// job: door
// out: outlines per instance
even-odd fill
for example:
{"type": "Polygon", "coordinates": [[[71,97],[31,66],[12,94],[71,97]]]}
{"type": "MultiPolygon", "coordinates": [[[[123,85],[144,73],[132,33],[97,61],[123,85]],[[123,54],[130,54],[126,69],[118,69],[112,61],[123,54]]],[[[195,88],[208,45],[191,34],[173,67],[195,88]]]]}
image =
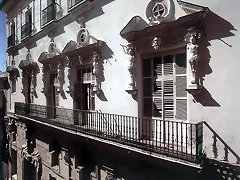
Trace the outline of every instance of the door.
{"type": "Polygon", "coordinates": [[[81,125],[86,125],[88,124],[87,120],[87,116],[88,110],[91,110],[91,84],[89,83],[86,84],[78,83],[76,84],[75,85],[74,90],[75,108],[77,109],[75,115],[75,119],[76,123],[80,124],[81,125]],[[80,119],[80,123],[79,121],[80,119]]]}
{"type": "Polygon", "coordinates": [[[50,75],[50,83],[48,88],[47,103],[47,114],[48,118],[50,118],[55,119],[56,117],[56,89],[54,85],[54,81],[57,76],[57,73],[53,73],[51,74],[50,75]]]}

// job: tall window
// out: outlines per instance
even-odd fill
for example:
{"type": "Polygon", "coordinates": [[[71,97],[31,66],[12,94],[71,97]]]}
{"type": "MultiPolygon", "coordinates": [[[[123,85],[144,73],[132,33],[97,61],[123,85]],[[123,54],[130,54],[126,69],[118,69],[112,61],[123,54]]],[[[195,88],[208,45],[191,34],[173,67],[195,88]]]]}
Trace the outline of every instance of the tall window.
{"type": "Polygon", "coordinates": [[[142,80],[143,84],[143,117],[153,117],[170,120],[187,120],[187,102],[186,81],[186,53],[182,53],[178,54],[163,56],[159,56],[151,58],[143,59],[143,76],[142,80]]]}
{"type": "Polygon", "coordinates": [[[77,70],[77,82],[75,85],[74,94],[75,92],[75,107],[76,109],[87,110],[94,110],[95,108],[95,98],[92,92],[94,77],[92,72],[93,68],[94,67],[85,67],[87,68],[82,68],[77,70]]]}

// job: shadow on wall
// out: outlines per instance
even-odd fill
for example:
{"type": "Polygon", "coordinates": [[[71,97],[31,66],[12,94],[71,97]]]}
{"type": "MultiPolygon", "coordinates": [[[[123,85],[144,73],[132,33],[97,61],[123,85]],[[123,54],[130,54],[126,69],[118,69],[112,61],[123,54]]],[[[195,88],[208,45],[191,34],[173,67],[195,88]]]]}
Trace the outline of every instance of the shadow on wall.
{"type": "MultiPolygon", "coordinates": [[[[101,84],[105,81],[104,70],[104,63],[109,63],[111,65],[113,64],[109,60],[113,58],[113,52],[109,47],[107,44],[102,48],[102,58],[100,60],[98,68],[99,68],[99,72],[103,72],[101,73],[99,73],[98,78],[97,80],[100,85],[103,85],[101,84]]],[[[108,101],[103,91],[103,90],[97,95],[100,100],[103,101],[108,101]]]]}
{"type": "Polygon", "coordinates": [[[95,18],[100,16],[104,14],[104,12],[102,8],[104,6],[112,2],[114,0],[105,0],[103,1],[98,1],[98,5],[97,3],[96,8],[93,9],[89,15],[90,16],[87,16],[86,20],[88,21],[95,18]]]}
{"type": "MultiPolygon", "coordinates": [[[[230,48],[233,46],[221,39],[227,37],[235,36],[235,34],[231,31],[237,31],[231,23],[219,16],[213,12],[209,12],[208,16],[205,21],[204,24],[206,35],[207,36],[203,37],[200,43],[199,49],[200,55],[199,68],[199,72],[198,76],[200,77],[200,81],[203,86],[204,86],[204,81],[206,76],[211,74],[213,71],[209,64],[210,62],[211,56],[208,47],[212,46],[211,45],[210,41],[215,40],[219,40],[226,45],[226,48],[230,48]]],[[[213,106],[220,107],[219,103],[212,97],[210,92],[206,89],[204,88],[202,92],[197,96],[195,100],[204,106],[213,106]]]]}
{"type": "Polygon", "coordinates": [[[204,177],[201,179],[208,180],[240,180],[240,167],[238,166],[230,165],[232,164],[223,163],[216,161],[208,159],[205,159],[204,166],[202,170],[201,176],[204,177]]]}

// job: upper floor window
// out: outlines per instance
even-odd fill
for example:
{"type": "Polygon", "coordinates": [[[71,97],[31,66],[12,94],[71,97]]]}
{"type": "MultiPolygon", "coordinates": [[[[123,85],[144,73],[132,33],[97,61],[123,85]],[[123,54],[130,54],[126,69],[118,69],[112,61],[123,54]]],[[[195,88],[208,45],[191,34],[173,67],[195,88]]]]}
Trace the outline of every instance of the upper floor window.
{"type": "Polygon", "coordinates": [[[143,86],[143,117],[154,117],[158,118],[172,120],[170,119],[183,120],[187,120],[187,93],[185,89],[186,87],[186,53],[177,54],[164,56],[158,56],[151,58],[143,59],[143,74],[142,78],[143,86]]]}
{"type": "Polygon", "coordinates": [[[21,39],[23,39],[31,35],[32,33],[32,28],[33,30],[32,25],[32,10],[31,8],[29,9],[25,12],[25,22],[23,26],[21,28],[21,39]]]}
{"type": "Polygon", "coordinates": [[[42,10],[42,26],[43,26],[53,21],[57,20],[62,17],[63,13],[63,9],[61,7],[58,3],[57,0],[48,0],[47,3],[47,7],[42,10]]]}

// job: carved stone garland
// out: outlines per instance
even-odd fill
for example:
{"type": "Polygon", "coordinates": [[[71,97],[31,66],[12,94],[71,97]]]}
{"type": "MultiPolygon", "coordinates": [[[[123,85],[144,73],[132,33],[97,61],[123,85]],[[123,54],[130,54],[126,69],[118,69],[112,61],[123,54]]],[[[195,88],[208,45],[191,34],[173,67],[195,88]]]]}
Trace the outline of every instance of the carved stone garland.
{"type": "Polygon", "coordinates": [[[130,94],[135,94],[137,93],[136,80],[136,74],[135,74],[136,72],[135,57],[136,48],[134,44],[135,43],[131,43],[126,46],[122,46],[124,50],[124,51],[129,57],[128,56],[129,63],[128,70],[130,74],[131,80],[129,84],[128,89],[126,91],[130,94]]]}
{"type": "Polygon", "coordinates": [[[93,86],[93,92],[97,94],[99,94],[99,93],[101,89],[99,79],[100,72],[99,67],[99,62],[101,58],[101,56],[100,52],[96,51],[93,54],[93,75],[95,75],[95,78],[93,86]]]}
{"type": "MultiPolygon", "coordinates": [[[[26,60],[22,60],[19,65],[19,68],[22,69],[22,79],[23,87],[25,86],[25,78],[27,77],[31,77],[30,94],[31,102],[33,102],[34,96],[34,94],[36,90],[37,82],[36,77],[38,69],[38,66],[36,62],[34,62],[31,56],[30,51],[28,51],[26,58],[26,60]]],[[[23,88],[22,91],[22,92],[25,96],[25,88],[23,88]]]]}

